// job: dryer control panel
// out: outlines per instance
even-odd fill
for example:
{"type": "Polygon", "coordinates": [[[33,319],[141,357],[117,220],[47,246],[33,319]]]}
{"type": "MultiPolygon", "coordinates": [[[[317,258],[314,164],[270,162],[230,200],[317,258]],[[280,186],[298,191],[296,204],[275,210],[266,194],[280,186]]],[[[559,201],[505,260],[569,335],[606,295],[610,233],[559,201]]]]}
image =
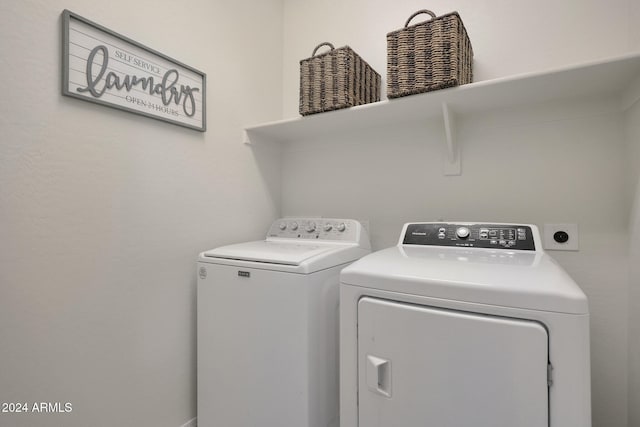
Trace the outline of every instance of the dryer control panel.
{"type": "Polygon", "coordinates": [[[405,225],[401,244],[410,245],[438,246],[476,248],[520,250],[535,251],[534,234],[530,225],[475,223],[439,223],[411,223],[405,225]]]}

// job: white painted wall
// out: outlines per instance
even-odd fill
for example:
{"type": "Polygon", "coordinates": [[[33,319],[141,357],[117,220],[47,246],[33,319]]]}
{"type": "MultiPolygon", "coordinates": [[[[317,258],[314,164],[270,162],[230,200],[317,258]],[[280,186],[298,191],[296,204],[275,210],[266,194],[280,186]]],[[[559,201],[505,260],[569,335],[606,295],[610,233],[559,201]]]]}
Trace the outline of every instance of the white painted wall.
{"type": "MultiPolygon", "coordinates": [[[[428,121],[419,126],[377,128],[336,138],[287,145],[283,153],[283,215],[314,214],[369,219],[374,250],[395,244],[401,226],[405,221],[438,219],[530,222],[541,226],[548,222],[578,222],[580,229],[580,252],[552,254],[580,284],[589,298],[591,308],[593,427],[628,427],[628,355],[628,222],[632,200],[624,190],[629,175],[622,114],[614,103],[606,99],[590,99],[559,105],[538,105],[513,111],[491,111],[461,120],[462,176],[446,177],[441,174],[444,151],[442,124],[428,121]]],[[[425,2],[407,0],[399,3],[380,0],[314,1],[284,0],[284,89],[283,110],[285,117],[297,117],[299,76],[298,61],[309,56],[317,43],[331,40],[336,46],[349,45],[383,75],[383,88],[386,83],[386,33],[401,27],[412,12],[427,6],[439,14],[459,10],[474,47],[476,81],[552,68],[610,57],[639,48],[632,11],[637,8],[632,0],[555,2],[548,0],[528,4],[504,0],[476,1],[470,0],[425,2]]]]}
{"type": "Polygon", "coordinates": [[[277,150],[250,149],[240,143],[242,124],[278,119],[282,103],[282,6],[280,0],[198,0],[183,2],[150,0],[95,2],[76,0],[7,0],[0,2],[0,73],[3,82],[0,100],[0,390],[0,402],[71,402],[74,410],[69,414],[0,414],[0,426],[179,426],[196,416],[195,337],[195,259],[198,251],[237,240],[260,238],[280,209],[280,158],[277,150]],[[208,132],[199,132],[60,96],[61,14],[64,7],[207,73],[208,132]]]}
{"type": "Polygon", "coordinates": [[[628,23],[629,21],[630,44],[632,48],[637,50],[640,49],[640,28],[637,24],[640,19],[640,2],[633,0],[629,0],[629,15],[628,23]]]}
{"type": "MultiPolygon", "coordinates": [[[[630,173],[628,198],[634,202],[630,217],[630,261],[629,302],[629,329],[628,333],[629,339],[629,427],[640,426],[640,262],[640,211],[640,102],[636,102],[634,106],[630,108],[625,117],[626,140],[628,144],[627,158],[629,162],[627,168],[630,173]]],[[[637,24],[640,20],[640,2],[630,0],[630,7],[631,37],[631,45],[640,50],[640,28],[637,24]]],[[[640,88],[640,76],[637,83],[640,88]]]]}
{"type": "Polygon", "coordinates": [[[629,426],[640,426],[640,263],[637,262],[640,258],[640,183],[639,179],[640,163],[640,101],[636,103],[626,114],[625,121],[626,140],[628,144],[627,159],[630,173],[628,198],[634,201],[630,219],[630,269],[629,296],[629,426]]]}

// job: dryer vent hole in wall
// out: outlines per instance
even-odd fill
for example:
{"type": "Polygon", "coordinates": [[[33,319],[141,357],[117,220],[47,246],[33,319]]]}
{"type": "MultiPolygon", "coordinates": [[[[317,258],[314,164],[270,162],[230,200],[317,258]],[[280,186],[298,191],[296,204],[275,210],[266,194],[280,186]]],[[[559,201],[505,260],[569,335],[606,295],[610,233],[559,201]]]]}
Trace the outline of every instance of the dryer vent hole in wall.
{"type": "Polygon", "coordinates": [[[544,224],[544,249],[549,250],[578,251],[579,249],[579,245],[578,224],[564,224],[544,224]]]}
{"type": "Polygon", "coordinates": [[[563,231],[556,231],[553,236],[554,240],[558,243],[565,243],[569,240],[569,236],[567,232],[563,231]]]}

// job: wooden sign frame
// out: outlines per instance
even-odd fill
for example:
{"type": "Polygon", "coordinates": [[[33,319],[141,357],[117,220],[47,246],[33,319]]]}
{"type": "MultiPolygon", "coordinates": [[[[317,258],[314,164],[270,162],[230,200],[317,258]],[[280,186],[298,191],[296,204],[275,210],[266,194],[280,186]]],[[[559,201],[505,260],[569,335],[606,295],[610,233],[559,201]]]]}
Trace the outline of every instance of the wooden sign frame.
{"type": "Polygon", "coordinates": [[[68,96],[204,132],[206,128],[206,74],[71,12],[64,9],[62,16],[62,94],[68,96]]]}

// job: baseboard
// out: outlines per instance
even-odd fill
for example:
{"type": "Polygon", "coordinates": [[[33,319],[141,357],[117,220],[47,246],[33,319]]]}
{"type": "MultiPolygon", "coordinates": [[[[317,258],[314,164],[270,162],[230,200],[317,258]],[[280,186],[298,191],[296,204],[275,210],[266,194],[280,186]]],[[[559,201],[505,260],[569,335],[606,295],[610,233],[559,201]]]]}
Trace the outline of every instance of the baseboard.
{"type": "Polygon", "coordinates": [[[184,424],[179,427],[197,427],[197,417],[190,420],[184,424]]]}

